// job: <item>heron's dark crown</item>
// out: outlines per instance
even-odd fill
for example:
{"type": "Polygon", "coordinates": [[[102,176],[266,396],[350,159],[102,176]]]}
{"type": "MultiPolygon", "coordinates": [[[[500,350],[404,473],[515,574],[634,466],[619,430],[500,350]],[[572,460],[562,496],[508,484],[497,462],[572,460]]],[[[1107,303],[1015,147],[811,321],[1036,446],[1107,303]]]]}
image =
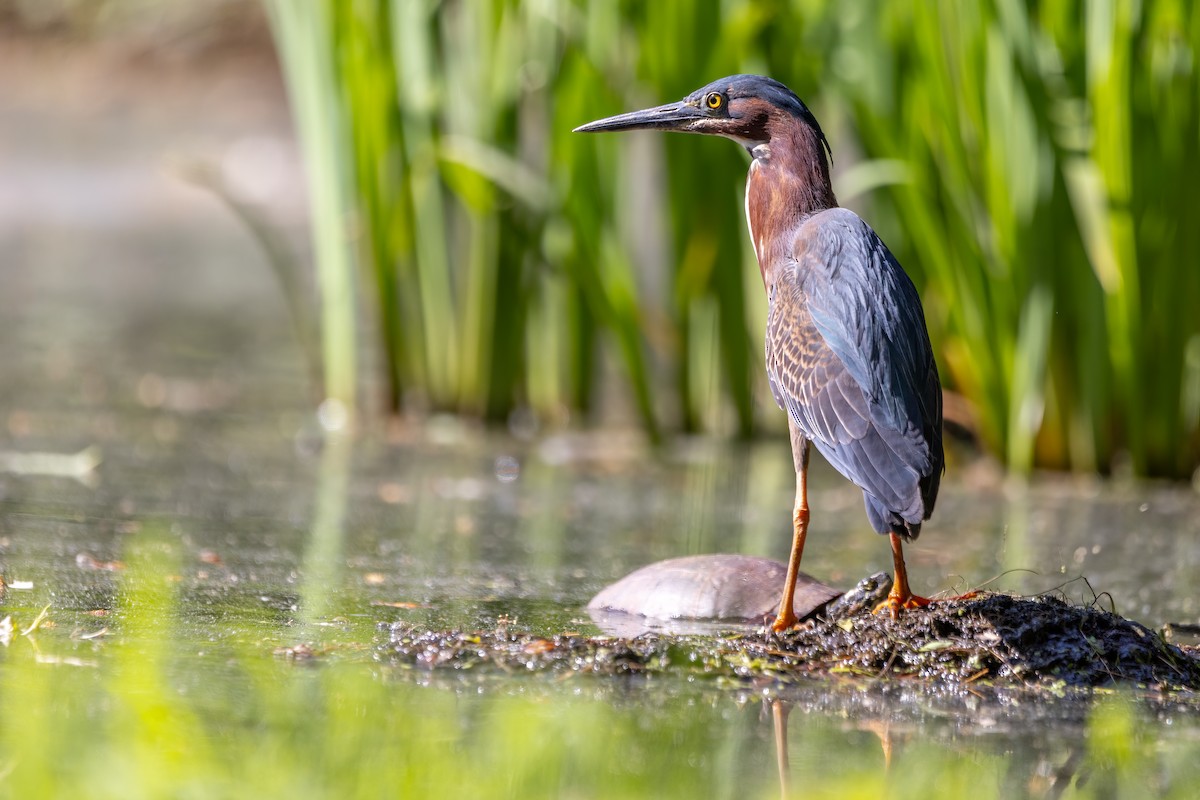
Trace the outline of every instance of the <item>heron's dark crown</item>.
{"type": "Polygon", "coordinates": [[[769,77],[749,74],[738,74],[716,80],[690,94],[684,101],[691,103],[700,103],[704,97],[713,92],[723,93],[729,100],[747,98],[756,98],[764,100],[774,106],[806,121],[815,124],[816,120],[802,101],[787,86],[769,77]]]}

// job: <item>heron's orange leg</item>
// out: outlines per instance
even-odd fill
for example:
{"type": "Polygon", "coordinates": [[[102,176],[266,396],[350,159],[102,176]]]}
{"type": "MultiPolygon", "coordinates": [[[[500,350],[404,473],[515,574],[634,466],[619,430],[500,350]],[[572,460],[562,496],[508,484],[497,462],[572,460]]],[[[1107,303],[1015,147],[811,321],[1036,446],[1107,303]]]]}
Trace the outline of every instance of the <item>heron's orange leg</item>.
{"type": "Polygon", "coordinates": [[[793,450],[799,448],[800,452],[796,457],[796,494],[793,518],[793,541],[784,588],[777,617],[771,627],[776,633],[792,628],[799,621],[794,610],[794,594],[806,536],[809,518],[809,511],[807,497],[807,475],[809,452],[809,442],[797,438],[793,431],[793,450]]]}
{"type": "Polygon", "coordinates": [[[901,538],[894,531],[890,536],[895,572],[893,586],[886,600],[876,607],[875,612],[880,613],[887,610],[893,618],[897,618],[902,610],[924,607],[930,604],[930,599],[912,594],[910,589],[903,555],[901,538]]]}

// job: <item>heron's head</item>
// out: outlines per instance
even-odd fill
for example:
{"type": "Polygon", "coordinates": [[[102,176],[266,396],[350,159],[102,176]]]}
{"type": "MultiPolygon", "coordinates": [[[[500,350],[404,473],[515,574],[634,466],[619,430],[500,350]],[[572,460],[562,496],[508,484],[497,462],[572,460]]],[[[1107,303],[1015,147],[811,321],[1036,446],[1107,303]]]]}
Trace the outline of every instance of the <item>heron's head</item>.
{"type": "Polygon", "coordinates": [[[734,140],[753,153],[756,146],[770,143],[772,137],[792,126],[807,126],[828,151],[829,145],[816,119],[804,103],[785,85],[770,78],[754,75],[733,75],[710,83],[677,102],[594,121],[576,128],[575,132],[595,132],[650,129],[716,135],[734,140]]]}

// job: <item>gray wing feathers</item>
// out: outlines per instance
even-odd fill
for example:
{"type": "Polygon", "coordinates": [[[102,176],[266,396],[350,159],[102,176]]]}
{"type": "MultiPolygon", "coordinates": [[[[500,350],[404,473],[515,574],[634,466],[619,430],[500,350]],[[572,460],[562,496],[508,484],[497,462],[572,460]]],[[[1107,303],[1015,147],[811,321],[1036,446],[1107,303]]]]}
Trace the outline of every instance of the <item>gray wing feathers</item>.
{"type": "Polygon", "coordinates": [[[881,532],[902,522],[918,527],[932,509],[942,468],[941,427],[941,390],[916,289],[876,234],[855,213],[835,208],[808,218],[797,231],[791,267],[783,270],[772,289],[767,335],[767,368],[776,402],[791,414],[799,428],[838,470],[864,489],[868,496],[868,514],[881,532]],[[883,508],[872,508],[872,496],[883,508]]]}

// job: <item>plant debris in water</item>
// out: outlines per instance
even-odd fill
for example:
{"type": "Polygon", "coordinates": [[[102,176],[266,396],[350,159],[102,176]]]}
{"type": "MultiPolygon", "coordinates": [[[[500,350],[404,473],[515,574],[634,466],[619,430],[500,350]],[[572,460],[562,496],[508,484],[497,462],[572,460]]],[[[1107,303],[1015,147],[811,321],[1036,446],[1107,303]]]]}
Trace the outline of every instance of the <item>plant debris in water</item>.
{"type": "Polygon", "coordinates": [[[1200,690],[1200,652],[1170,644],[1149,628],[1093,606],[1073,605],[1051,596],[1028,598],[982,592],[973,598],[945,601],[904,613],[898,620],[864,611],[831,619],[817,619],[783,635],[763,630],[710,637],[645,634],[632,638],[564,634],[547,637],[513,630],[506,624],[491,632],[429,631],[396,622],[381,657],[402,666],[427,670],[499,669],[508,672],[589,673],[606,675],[670,673],[747,680],[792,680],[839,675],[940,685],[990,685],[1000,687],[1102,687],[1125,683],[1161,689],[1200,690]]]}

